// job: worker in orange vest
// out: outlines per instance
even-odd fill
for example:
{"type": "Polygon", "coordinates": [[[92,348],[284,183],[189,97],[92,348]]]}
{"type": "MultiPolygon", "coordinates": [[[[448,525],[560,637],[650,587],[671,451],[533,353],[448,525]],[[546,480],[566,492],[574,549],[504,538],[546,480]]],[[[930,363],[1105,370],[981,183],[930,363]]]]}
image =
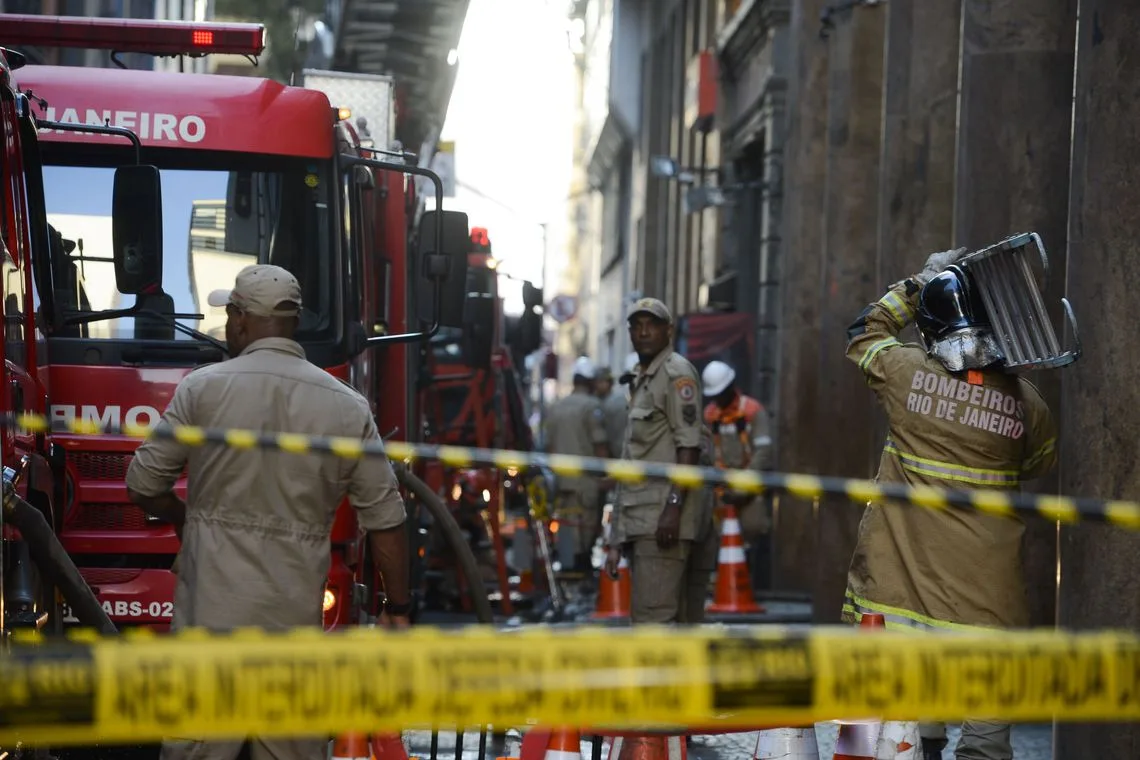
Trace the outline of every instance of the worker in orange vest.
{"type": "MultiPolygon", "coordinates": [[[[721,361],[713,360],[702,371],[703,398],[710,400],[704,411],[705,422],[712,433],[716,467],[723,469],[747,469],[762,471],[771,469],[771,441],[768,414],[760,402],[740,391],[735,384],[736,374],[732,367],[721,361]]],[[[770,530],[767,500],[754,494],[742,493],[723,488],[717,490],[721,504],[734,506],[738,514],[743,540],[754,548],[770,530]]],[[[767,573],[757,567],[754,553],[750,560],[756,587],[764,587],[767,583],[767,573]]]]}

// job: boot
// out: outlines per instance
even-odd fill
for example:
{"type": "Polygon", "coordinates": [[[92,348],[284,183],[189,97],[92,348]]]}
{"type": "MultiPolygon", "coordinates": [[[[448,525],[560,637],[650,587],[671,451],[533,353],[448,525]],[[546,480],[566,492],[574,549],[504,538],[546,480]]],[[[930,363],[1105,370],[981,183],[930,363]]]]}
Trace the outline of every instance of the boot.
{"type": "Polygon", "coordinates": [[[923,737],[922,742],[923,760],[942,760],[943,756],[942,753],[949,741],[945,738],[932,739],[923,737]]]}

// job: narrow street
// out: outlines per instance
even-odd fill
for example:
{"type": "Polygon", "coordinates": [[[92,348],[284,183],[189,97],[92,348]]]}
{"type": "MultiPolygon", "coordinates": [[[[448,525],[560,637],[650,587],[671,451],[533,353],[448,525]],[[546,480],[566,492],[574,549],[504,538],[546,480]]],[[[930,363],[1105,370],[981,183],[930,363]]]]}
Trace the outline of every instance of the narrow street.
{"type": "MultiPolygon", "coordinates": [[[[1135,334],[1140,188],[1128,156],[1140,156],[1140,0],[0,0],[0,293],[5,320],[0,402],[0,760],[539,760],[755,760],[763,731],[684,736],[685,752],[626,741],[616,753],[597,729],[709,731],[737,719],[808,720],[883,715],[1017,716],[1011,739],[1015,760],[1140,760],[1140,595],[1140,472],[1130,445],[1140,431],[1135,334]],[[570,731],[564,741],[536,741],[536,725],[570,731]],[[430,726],[493,720],[501,725],[439,731],[430,726]]],[[[909,742],[837,752],[840,723],[814,724],[818,760],[931,760],[909,742]]],[[[955,760],[961,723],[949,726],[942,760],[955,760]]],[[[1009,757],[1005,736],[975,754],[1009,757]]]]}

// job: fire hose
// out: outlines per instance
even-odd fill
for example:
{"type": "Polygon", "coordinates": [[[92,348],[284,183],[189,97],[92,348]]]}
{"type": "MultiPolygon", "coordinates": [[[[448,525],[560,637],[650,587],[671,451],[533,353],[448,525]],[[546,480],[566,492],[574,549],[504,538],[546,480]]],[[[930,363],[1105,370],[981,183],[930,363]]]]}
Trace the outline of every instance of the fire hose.
{"type": "Polygon", "coordinates": [[[80,623],[106,634],[116,634],[117,629],[101,606],[95,594],[84,579],[40,510],[15,494],[16,471],[5,467],[3,487],[4,491],[3,506],[5,519],[11,522],[19,531],[37,568],[63,595],[80,623]]]}
{"type": "Polygon", "coordinates": [[[470,597],[478,622],[488,624],[493,623],[493,612],[482,580],[482,576],[475,556],[471,550],[459,525],[442,499],[422,480],[401,465],[394,466],[398,481],[426,507],[440,529],[455,555],[461,571],[466,578],[470,597]]]}

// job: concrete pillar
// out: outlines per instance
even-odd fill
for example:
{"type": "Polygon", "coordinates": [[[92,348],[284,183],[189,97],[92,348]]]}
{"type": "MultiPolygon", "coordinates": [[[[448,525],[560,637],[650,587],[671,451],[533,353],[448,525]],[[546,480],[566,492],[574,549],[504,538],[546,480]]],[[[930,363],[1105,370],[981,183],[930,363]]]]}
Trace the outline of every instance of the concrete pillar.
{"type": "MultiPolygon", "coordinates": [[[[823,206],[826,165],[828,44],[819,38],[819,17],[826,0],[793,0],[791,7],[789,35],[787,130],[782,175],[783,211],[781,228],[783,257],[779,287],[779,320],[776,338],[776,370],[774,423],[777,468],[786,472],[818,472],[816,429],[820,319],[819,288],[823,206]]],[[[813,587],[816,550],[815,520],[810,504],[781,495],[774,510],[773,537],[773,587],[783,590],[811,591],[813,587]]]]}
{"type": "Polygon", "coordinates": [[[919,270],[927,253],[949,248],[953,238],[954,189],[960,17],[962,0],[892,0],[887,5],[887,31],[883,118],[883,136],[879,204],[878,289],[883,292],[890,284],[919,270]]]}
{"type": "MultiPolygon", "coordinates": [[[[891,284],[919,269],[928,253],[949,248],[953,237],[953,226],[959,39],[962,0],[893,0],[887,4],[887,33],[880,176],[877,287],[881,293],[891,284]]],[[[886,431],[885,415],[876,415],[876,440],[885,440],[886,431]]],[[[915,340],[914,329],[908,329],[901,339],[915,340]]]]}
{"type": "MultiPolygon", "coordinates": [[[[1135,53],[1135,41],[1140,35],[1140,5],[1131,0],[1081,0],[1077,59],[1067,289],[1079,321],[1086,354],[1076,365],[1063,371],[1063,432],[1060,451],[1063,493],[1140,500],[1140,468],[1135,467],[1135,441],[1140,433],[1140,411],[1135,402],[1135,378],[1140,375],[1140,354],[1131,346],[1135,332],[1136,286],[1140,279],[1140,259],[1136,255],[1136,242],[1140,237],[1140,191],[1131,157],[1140,152],[1140,101],[1132,94],[1140,75],[1140,58],[1135,53]]],[[[1066,628],[1085,629],[1118,628],[1140,630],[1140,600],[1135,592],[1135,580],[1140,574],[1140,534],[1107,527],[1089,525],[1062,528],[1061,554],[1060,623],[1066,628]]],[[[1059,724],[1054,756],[1057,760],[1140,757],[1140,724],[1059,724]]]]}
{"type": "MultiPolygon", "coordinates": [[[[813,441],[822,474],[863,478],[872,476],[877,468],[881,443],[875,437],[876,404],[856,366],[846,358],[846,329],[866,305],[879,295],[876,280],[879,178],[886,8],[882,4],[852,9],[840,14],[830,38],[827,153],[821,287],[816,296],[821,303],[818,405],[813,441]],[[844,435],[834,435],[838,425],[842,425],[844,435]]],[[[842,497],[831,497],[822,501],[819,512],[814,619],[818,622],[837,622],[841,611],[849,565],[863,508],[842,497]]]]}
{"type": "MultiPolygon", "coordinates": [[[[1046,296],[1057,325],[1060,316],[1059,299],[1063,295],[1072,109],[1074,42],[1077,0],[963,0],[960,104],[959,108],[958,161],[955,207],[955,245],[979,248],[1017,232],[1038,231],[1049,254],[1052,273],[1046,296]]],[[[1050,626],[1055,619],[1056,525],[1036,519],[1028,523],[1024,545],[1024,560],[1032,623],[1050,626]]],[[[1059,411],[1061,377],[1056,371],[1032,377],[1055,412],[1059,411]]],[[[1054,493],[1059,484],[1055,473],[1029,489],[1054,493]]]]}

